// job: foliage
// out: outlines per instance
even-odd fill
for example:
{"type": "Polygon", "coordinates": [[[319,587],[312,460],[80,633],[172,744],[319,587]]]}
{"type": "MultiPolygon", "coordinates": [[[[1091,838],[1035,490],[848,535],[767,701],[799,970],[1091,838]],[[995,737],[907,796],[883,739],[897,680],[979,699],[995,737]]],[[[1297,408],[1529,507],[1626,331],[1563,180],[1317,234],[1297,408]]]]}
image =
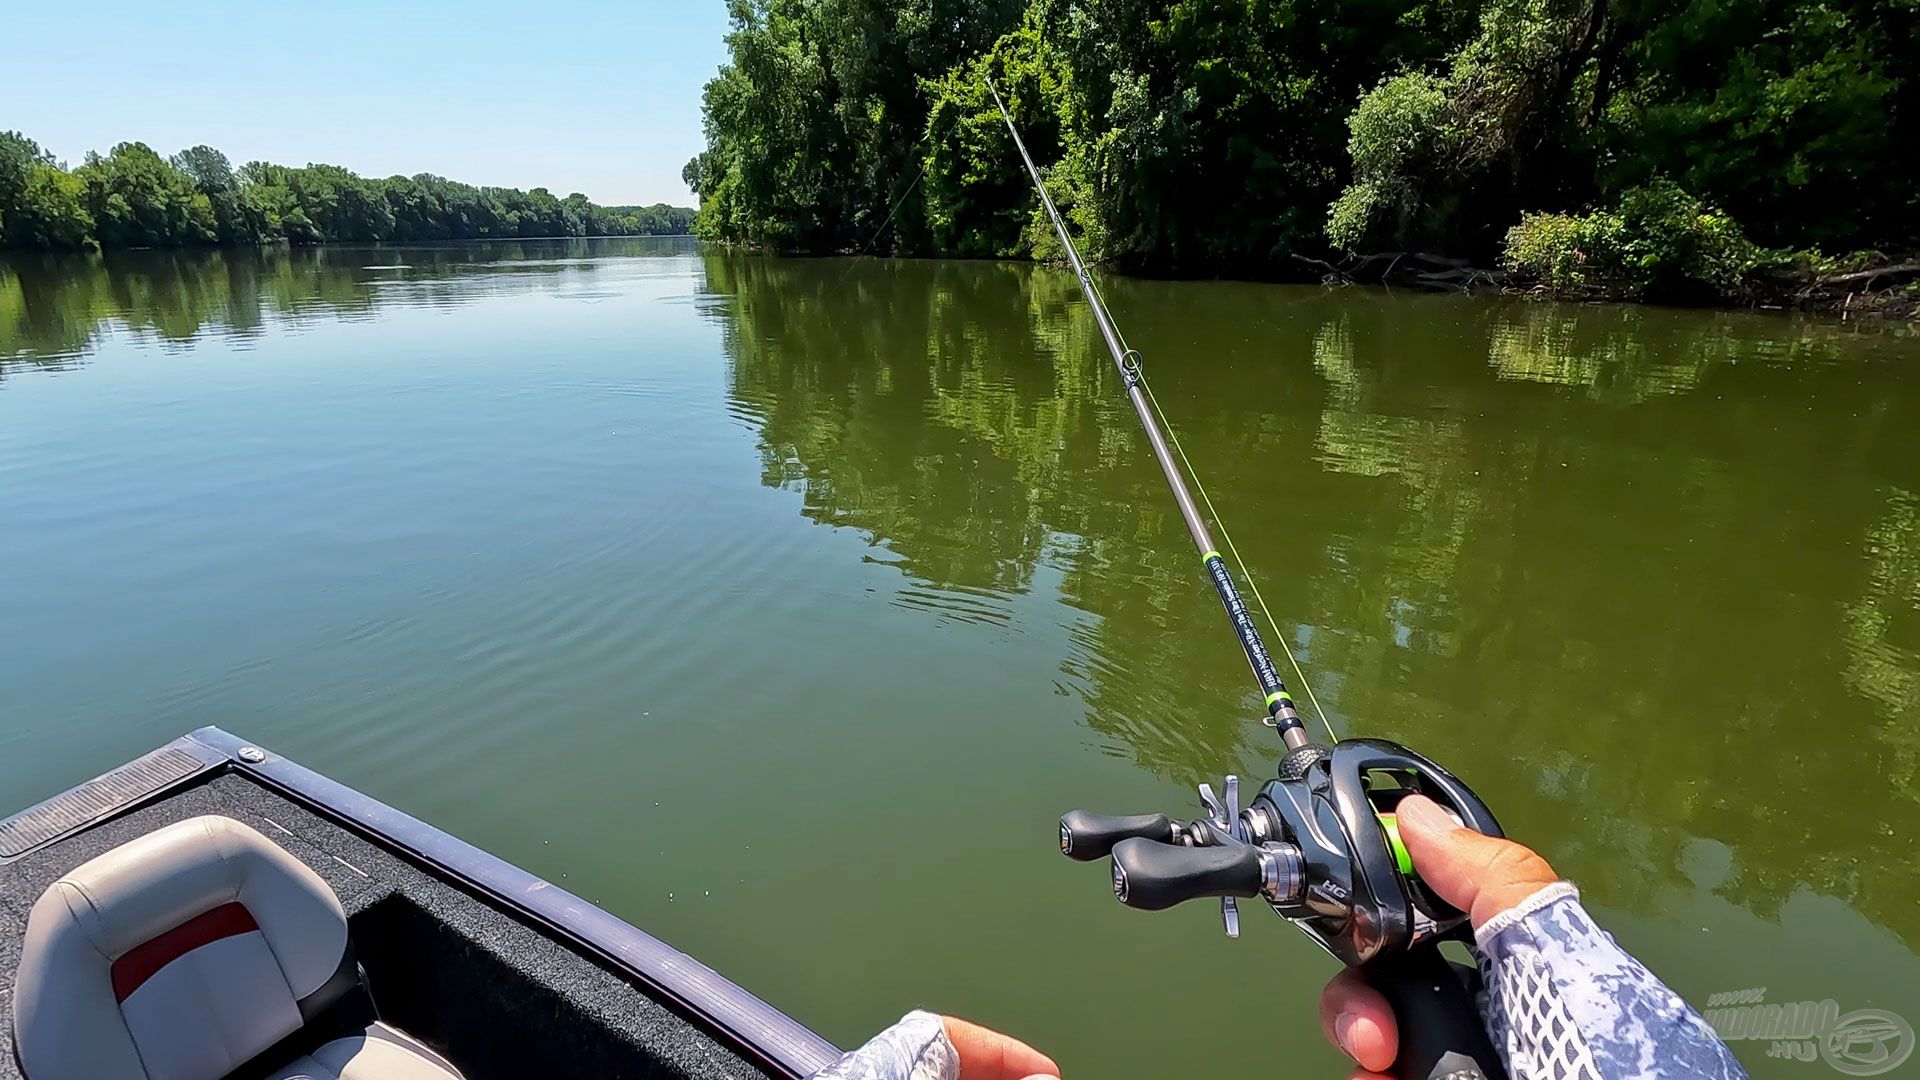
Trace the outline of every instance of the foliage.
{"type": "Polygon", "coordinates": [[[254,244],[278,241],[306,244],[340,241],[413,241],[571,236],[682,234],[690,231],[695,211],[666,205],[602,207],[578,192],[559,199],[550,190],[476,187],[429,174],[372,179],[335,165],[313,164],[299,168],[254,161],[236,169],[223,153],[202,144],[164,159],[143,143],[121,143],[104,156],[90,153],[81,168],[68,173],[31,140],[13,132],[0,133],[0,247],[52,250],[254,244]]]}
{"type": "Polygon", "coordinates": [[[1409,232],[1412,218],[1423,208],[1422,181],[1442,167],[1442,147],[1454,142],[1443,127],[1447,98],[1441,79],[1413,71],[1386,79],[1362,100],[1347,122],[1351,132],[1347,148],[1353,163],[1353,181],[1330,207],[1326,234],[1337,247],[1359,249],[1384,232],[1399,235],[1409,232]]]}
{"type": "Polygon", "coordinates": [[[1479,33],[1452,56],[1444,76],[1415,72],[1380,84],[1355,112],[1351,184],[1329,211],[1328,236],[1336,245],[1444,246],[1470,256],[1484,250],[1500,225],[1527,210],[1569,210],[1594,202],[1613,203],[1664,175],[1758,229],[1767,242],[1801,244],[1911,243],[1920,238],[1920,202],[1896,150],[1919,115],[1911,7],[1894,0],[1743,0],[1657,5],[1615,0],[1483,0],[1479,33]],[[1361,131],[1406,124],[1429,118],[1409,148],[1367,146],[1361,131]],[[1441,103],[1405,93],[1415,78],[1440,95],[1441,103]]]}
{"type": "Polygon", "coordinates": [[[50,165],[37,163],[27,171],[20,198],[7,218],[4,237],[7,245],[37,249],[78,250],[92,246],[95,223],[86,205],[87,187],[82,179],[50,165]]]}
{"type": "Polygon", "coordinates": [[[1644,20],[1639,37],[1623,47],[1624,89],[1595,120],[1595,156],[1603,190],[1615,190],[1664,173],[1726,208],[1771,243],[1852,247],[1889,241],[1914,243],[1920,203],[1900,146],[1910,144],[1920,112],[1920,28],[1912,5],[1895,0],[1738,0],[1720,5],[1696,0],[1665,17],[1644,20]]]}
{"type": "Polygon", "coordinates": [[[22,208],[21,203],[31,175],[36,167],[51,164],[51,159],[36,142],[15,131],[0,131],[0,243],[7,241],[10,217],[18,214],[22,208]]]}
{"type": "Polygon", "coordinates": [[[1059,162],[1044,174],[1049,193],[1062,213],[1084,233],[1092,250],[1103,248],[1102,219],[1093,206],[1097,196],[1090,178],[1089,141],[1078,131],[1071,74],[1031,17],[1022,28],[1000,38],[983,58],[931,81],[927,147],[923,161],[925,213],[929,239],[935,250],[967,256],[1009,257],[1028,253],[1061,254],[1044,210],[1031,195],[1031,185],[988,84],[1000,91],[1035,160],[1059,162]]]}
{"type": "Polygon", "coordinates": [[[1512,274],[1542,283],[1559,293],[1614,296],[1670,301],[1728,300],[1738,298],[1756,271],[1779,263],[1783,257],[1754,245],[1732,219],[1693,196],[1671,180],[1663,179],[1626,191],[1615,208],[1582,215],[1528,214],[1507,233],[1504,260],[1512,274]]]}
{"type": "Polygon", "coordinates": [[[921,250],[927,244],[924,202],[906,197],[917,181],[929,104],[927,80],[977,55],[1019,19],[1016,0],[936,0],[903,8],[870,0],[730,0],[729,62],[703,91],[708,149],[689,163],[685,176],[702,198],[697,230],[704,236],[788,250],[825,251],[862,248],[889,230],[894,248],[921,250]]]}
{"type": "Polygon", "coordinates": [[[1047,257],[1054,253],[986,85],[995,80],[1090,255],[1134,267],[1212,272],[1276,267],[1291,253],[1421,247],[1471,258],[1493,257],[1522,213],[1571,213],[1612,205],[1665,176],[1749,226],[1764,244],[1907,247],[1920,242],[1920,192],[1897,162],[1920,113],[1920,54],[1910,0],[1352,0],[1027,0],[944,0],[889,13],[870,0],[732,0],[731,60],[705,90],[706,149],[685,170],[702,201],[698,231],[712,238],[799,252],[865,251],[1047,257]]]}
{"type": "Polygon", "coordinates": [[[1326,136],[1342,128],[1355,77],[1378,78],[1398,63],[1429,58],[1457,35],[1451,1],[1399,0],[1332,7],[1208,0],[1034,0],[1024,8],[1004,0],[951,0],[887,21],[846,0],[734,0],[731,60],[705,90],[708,147],[686,170],[702,201],[700,232],[718,239],[803,251],[869,250],[995,255],[1052,253],[1051,230],[1035,226],[1034,208],[985,83],[998,81],[1048,176],[1049,189],[1096,255],[1135,264],[1217,265],[1259,263],[1293,247],[1317,243],[1322,207],[1341,177],[1326,136]],[[885,67],[846,61],[848,53],[888,56],[885,67]],[[882,100],[876,72],[898,81],[882,100]]]}

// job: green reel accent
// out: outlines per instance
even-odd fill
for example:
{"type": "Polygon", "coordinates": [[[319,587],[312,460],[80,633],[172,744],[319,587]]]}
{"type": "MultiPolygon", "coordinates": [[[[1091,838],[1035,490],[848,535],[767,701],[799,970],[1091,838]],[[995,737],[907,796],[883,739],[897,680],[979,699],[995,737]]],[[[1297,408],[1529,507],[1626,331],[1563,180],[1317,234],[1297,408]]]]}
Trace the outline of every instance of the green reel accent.
{"type": "Polygon", "coordinates": [[[1409,877],[1417,877],[1410,855],[1403,842],[1398,829],[1397,815],[1392,813],[1382,813],[1377,815],[1385,833],[1397,867],[1401,873],[1409,877]]]}

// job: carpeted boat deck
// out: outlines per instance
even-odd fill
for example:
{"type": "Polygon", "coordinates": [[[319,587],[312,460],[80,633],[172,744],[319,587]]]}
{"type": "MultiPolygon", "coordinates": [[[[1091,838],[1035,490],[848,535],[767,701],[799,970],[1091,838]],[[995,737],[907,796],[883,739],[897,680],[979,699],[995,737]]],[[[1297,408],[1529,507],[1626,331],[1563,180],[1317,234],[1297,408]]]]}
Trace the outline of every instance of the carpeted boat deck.
{"type": "Polygon", "coordinates": [[[519,1080],[531,1076],[683,1078],[690,1080],[756,1080],[770,1075],[723,1046],[696,1025],[618,976],[546,935],[240,776],[227,774],[190,787],[155,803],[0,867],[0,1080],[22,1080],[11,1036],[13,982],[28,911],[46,887],[70,868],[163,825],[203,814],[221,814],[252,825],[316,871],[337,893],[349,917],[350,935],[381,1016],[439,1049],[471,1080],[519,1080]]]}

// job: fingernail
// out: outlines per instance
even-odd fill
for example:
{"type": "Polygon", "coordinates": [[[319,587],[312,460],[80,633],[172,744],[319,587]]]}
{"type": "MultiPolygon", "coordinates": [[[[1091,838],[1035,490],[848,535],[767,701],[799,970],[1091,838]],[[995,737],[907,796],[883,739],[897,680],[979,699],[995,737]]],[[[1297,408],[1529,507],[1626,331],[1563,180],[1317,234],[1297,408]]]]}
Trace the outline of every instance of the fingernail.
{"type": "Polygon", "coordinates": [[[1334,1033],[1339,1046],[1348,1056],[1357,1060],[1357,1055],[1350,1041],[1350,1031],[1360,1018],[1357,1013],[1341,1013],[1334,1022],[1334,1033]]]}
{"type": "Polygon", "coordinates": [[[1424,796],[1411,795],[1401,800],[1395,809],[1399,821],[1403,824],[1411,824],[1417,829],[1431,833],[1445,833],[1459,827],[1458,823],[1440,806],[1424,796]]]}

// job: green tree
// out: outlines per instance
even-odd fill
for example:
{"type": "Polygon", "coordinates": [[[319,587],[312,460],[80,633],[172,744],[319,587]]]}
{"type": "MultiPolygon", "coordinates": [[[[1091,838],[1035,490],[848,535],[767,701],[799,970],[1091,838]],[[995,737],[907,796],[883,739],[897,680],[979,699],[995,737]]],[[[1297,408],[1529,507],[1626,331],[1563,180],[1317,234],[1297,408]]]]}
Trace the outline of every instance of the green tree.
{"type": "Polygon", "coordinates": [[[194,146],[163,160],[145,144],[122,143],[106,156],[90,154],[81,169],[69,174],[29,138],[14,132],[0,133],[0,247],[79,248],[97,241],[104,247],[162,247],[205,244],[250,245],[280,240],[302,245],[317,243],[673,233],[689,232],[696,211],[659,204],[649,207],[602,207],[578,192],[559,200],[547,189],[480,188],[428,174],[370,179],[338,166],[318,164],[295,168],[255,160],[236,170],[226,155],[207,145],[194,146]]]}
{"type": "Polygon", "coordinates": [[[1893,164],[1920,109],[1911,8],[1879,0],[1695,0],[1675,6],[1640,0],[1483,0],[1478,34],[1449,58],[1444,75],[1417,68],[1382,81],[1362,99],[1350,120],[1352,180],[1329,211],[1328,238],[1341,247],[1439,245],[1473,256],[1491,251],[1506,227],[1525,210],[1564,211],[1617,203],[1626,193],[1664,176],[1750,225],[1764,243],[1910,244],[1920,233],[1920,203],[1907,172],[1893,164]]]}
{"type": "Polygon", "coordinates": [[[1049,188],[1097,258],[1150,270],[1274,272],[1294,253],[1412,246],[1492,260],[1522,214],[1616,213],[1626,195],[1670,177],[1691,197],[1723,209],[1761,244],[1909,247],[1920,242],[1920,191],[1896,161],[1920,110],[1919,29],[1905,0],[1405,0],[1030,0],[1022,10],[991,0],[943,0],[902,10],[863,0],[732,0],[729,61],[703,92],[707,146],[682,172],[702,203],[695,227],[705,237],[783,250],[935,252],[977,256],[1054,255],[985,90],[989,76],[1001,82],[1046,171],[1049,188]]]}
{"type": "Polygon", "coordinates": [[[86,185],[80,178],[48,164],[37,163],[29,167],[20,203],[6,218],[6,246],[51,250],[78,250],[94,246],[94,222],[86,207],[86,185]]]}
{"type": "Polygon", "coordinates": [[[94,219],[101,244],[108,247],[164,246],[213,243],[218,239],[208,202],[186,174],[170,165],[144,143],[119,143],[105,156],[90,153],[76,175],[85,183],[87,208],[94,219]]]}
{"type": "Polygon", "coordinates": [[[168,159],[172,167],[189,178],[199,193],[207,199],[206,209],[211,214],[213,231],[219,242],[226,244],[257,244],[271,235],[265,210],[242,185],[228,158],[218,150],[206,145],[199,145],[179,152],[168,159]]]}
{"type": "Polygon", "coordinates": [[[1045,174],[1051,198],[1083,235],[1090,253],[1103,251],[1102,218],[1097,211],[1089,172],[1091,140],[1086,136],[1070,72],[1030,14],[1023,27],[1000,38],[986,55],[929,83],[932,98],[924,163],[924,203],[929,241],[939,251],[974,257],[1009,257],[1057,247],[1051,228],[1030,189],[1030,183],[989,87],[997,88],[1017,121],[1030,152],[1040,161],[1056,163],[1045,174]]]}
{"type": "Polygon", "coordinates": [[[94,223],[86,208],[85,184],[60,168],[37,143],[17,132],[0,132],[0,246],[34,249],[79,249],[93,245],[94,223]]]}
{"type": "Polygon", "coordinates": [[[730,61],[705,88],[703,108],[709,148],[682,173],[701,196],[702,211],[696,228],[707,237],[810,252],[869,248],[921,250],[927,245],[921,201],[908,197],[924,161],[920,152],[929,104],[926,82],[979,53],[1019,21],[1021,7],[1012,0],[944,0],[903,8],[867,0],[731,0],[730,61]]]}
{"type": "Polygon", "coordinates": [[[0,238],[5,238],[9,216],[19,211],[26,191],[30,174],[35,166],[51,164],[51,157],[33,140],[16,131],[0,131],[0,238]]]}

